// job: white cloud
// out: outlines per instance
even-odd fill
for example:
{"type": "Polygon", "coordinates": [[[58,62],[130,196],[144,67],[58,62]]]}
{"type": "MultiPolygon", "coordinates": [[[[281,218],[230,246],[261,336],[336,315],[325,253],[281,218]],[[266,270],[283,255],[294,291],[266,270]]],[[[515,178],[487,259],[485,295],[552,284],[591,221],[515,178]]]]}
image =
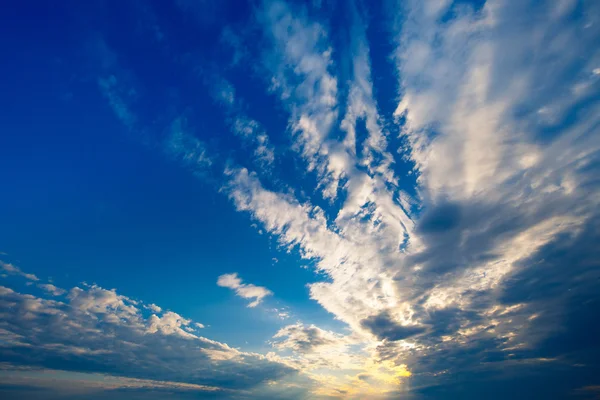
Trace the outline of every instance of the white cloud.
{"type": "MultiPolygon", "coordinates": [[[[352,61],[353,80],[350,85],[345,116],[341,123],[341,128],[345,130],[347,135],[343,142],[346,151],[356,157],[356,125],[358,120],[364,118],[368,136],[364,141],[361,151],[362,157],[354,161],[360,165],[367,167],[371,175],[380,174],[386,182],[396,184],[393,171],[390,167],[393,161],[391,155],[387,150],[388,145],[386,135],[381,126],[381,119],[374,96],[370,60],[370,54],[366,36],[367,25],[357,8],[357,4],[351,0],[348,4],[350,9],[352,22],[350,35],[351,41],[348,51],[352,61]]],[[[343,168],[347,174],[349,168],[343,168]]]]}
{"type": "Polygon", "coordinates": [[[78,311],[91,315],[100,315],[111,319],[116,322],[122,319],[137,319],[137,308],[133,305],[131,300],[124,296],[116,294],[116,290],[107,290],[94,285],[86,289],[75,287],[70,290],[68,297],[71,307],[78,311]]]}
{"type": "Polygon", "coordinates": [[[145,307],[151,311],[155,313],[160,313],[162,312],[162,308],[158,306],[157,305],[152,303],[146,306],[145,307]]]}
{"type": "MultiPolygon", "coordinates": [[[[234,349],[225,344],[199,336],[185,330],[193,325],[199,328],[204,327],[173,312],[166,312],[160,317],[155,315],[145,318],[132,300],[112,290],[107,290],[97,286],[84,286],[71,289],[63,302],[21,293],[6,287],[0,287],[0,342],[0,357],[6,359],[8,354],[17,367],[23,365],[33,368],[45,368],[56,364],[57,359],[65,369],[80,369],[83,364],[88,372],[117,371],[126,386],[176,388],[169,381],[181,382],[181,386],[196,390],[211,390],[222,389],[234,391],[242,389],[246,392],[268,381],[278,381],[295,372],[292,368],[280,363],[268,360],[262,355],[244,352],[234,349]],[[230,379],[233,374],[237,377],[233,384],[230,379]],[[153,381],[159,375],[163,381],[153,381]]],[[[112,382],[119,388],[120,382],[112,382]]],[[[114,378],[106,376],[109,381],[114,378]]]]}
{"type": "Polygon", "coordinates": [[[287,310],[287,307],[282,307],[284,308],[273,308],[272,310],[277,317],[281,320],[284,320],[290,318],[290,311],[287,310]]]}
{"type": "Polygon", "coordinates": [[[238,296],[247,299],[253,299],[255,300],[248,304],[248,307],[255,307],[260,304],[264,297],[272,295],[271,291],[264,287],[243,283],[236,273],[232,273],[230,274],[224,274],[219,277],[217,283],[218,286],[229,288],[235,291],[238,296]]]}
{"type": "Polygon", "coordinates": [[[369,316],[374,310],[393,307],[398,304],[390,273],[385,271],[386,256],[392,256],[381,252],[385,250],[395,252],[404,239],[402,235],[395,234],[397,219],[392,215],[389,226],[376,222],[382,218],[375,207],[374,213],[367,218],[362,214],[339,220],[339,233],[333,231],[328,228],[326,218],[322,210],[309,204],[301,204],[293,197],[265,190],[256,177],[243,170],[231,171],[230,195],[239,210],[250,211],[256,219],[262,222],[268,231],[277,235],[282,244],[290,248],[299,247],[303,257],[318,259],[317,267],[334,279],[331,283],[319,283],[311,285],[311,296],[321,303],[325,308],[361,332],[360,320],[369,316]]]}
{"type": "Polygon", "coordinates": [[[197,338],[196,336],[182,329],[190,325],[191,321],[182,317],[176,313],[168,311],[164,313],[161,318],[155,315],[151,315],[149,319],[149,325],[147,329],[147,333],[155,333],[159,332],[166,335],[174,334],[190,338],[197,338]]]}
{"type": "Polygon", "coordinates": [[[263,53],[263,66],[270,75],[271,89],[277,92],[290,113],[289,125],[295,138],[295,150],[300,152],[308,164],[308,171],[317,169],[320,175],[326,178],[327,183],[324,187],[324,192],[327,197],[334,197],[340,176],[336,176],[335,170],[328,166],[327,155],[330,151],[328,143],[328,136],[337,118],[337,80],[331,71],[332,67],[331,49],[327,40],[327,32],[322,25],[308,19],[304,8],[291,9],[286,3],[279,1],[265,2],[257,14],[258,21],[269,44],[263,53]]]}
{"type": "Polygon", "coordinates": [[[397,364],[391,361],[376,360],[373,349],[364,347],[365,343],[361,338],[355,335],[344,335],[320,328],[314,325],[306,325],[299,322],[282,328],[273,337],[272,345],[279,353],[292,350],[292,355],[287,357],[270,356],[299,369],[319,383],[313,394],[318,397],[340,397],[340,390],[348,398],[379,398],[396,390],[404,384],[410,374],[405,364],[397,364]]]}
{"type": "Polygon", "coordinates": [[[55,285],[51,284],[38,284],[38,288],[39,287],[45,290],[51,294],[55,296],[59,296],[65,294],[66,292],[64,289],[56,287],[55,285]]]}
{"type": "Polygon", "coordinates": [[[31,281],[37,281],[39,280],[36,275],[28,273],[24,273],[20,268],[10,263],[6,263],[0,260],[0,267],[9,274],[12,275],[19,275],[31,281]]]}

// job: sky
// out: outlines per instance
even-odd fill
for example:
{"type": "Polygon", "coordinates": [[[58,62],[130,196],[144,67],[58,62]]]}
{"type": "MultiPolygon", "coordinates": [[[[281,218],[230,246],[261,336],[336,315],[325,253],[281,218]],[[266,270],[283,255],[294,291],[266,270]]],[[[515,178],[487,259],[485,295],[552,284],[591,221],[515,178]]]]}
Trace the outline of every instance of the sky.
{"type": "Polygon", "coordinates": [[[0,20],[0,395],[5,399],[493,399],[600,398],[600,2],[592,0],[309,0],[24,1],[3,5],[0,20]]]}

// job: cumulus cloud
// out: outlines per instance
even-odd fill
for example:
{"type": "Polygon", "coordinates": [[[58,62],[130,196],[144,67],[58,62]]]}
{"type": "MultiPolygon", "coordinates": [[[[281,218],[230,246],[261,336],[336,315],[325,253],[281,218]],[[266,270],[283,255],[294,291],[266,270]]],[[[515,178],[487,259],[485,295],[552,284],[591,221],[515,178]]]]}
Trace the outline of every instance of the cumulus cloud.
{"type": "Polygon", "coordinates": [[[196,337],[192,334],[182,329],[190,325],[191,321],[182,317],[176,313],[170,311],[163,314],[161,318],[154,314],[149,317],[149,325],[147,331],[149,333],[155,333],[159,332],[167,335],[174,334],[191,338],[196,337]]]}
{"type": "Polygon", "coordinates": [[[146,319],[134,301],[112,290],[107,290],[95,285],[72,288],[64,302],[18,292],[8,287],[0,286],[0,341],[0,357],[5,360],[10,359],[15,366],[8,369],[15,371],[19,365],[40,368],[56,368],[68,371],[79,371],[82,367],[88,372],[112,375],[116,385],[123,384],[157,385],[166,388],[172,386],[169,381],[175,381],[191,389],[206,390],[226,389],[231,390],[248,390],[267,381],[275,381],[293,375],[296,370],[283,364],[268,360],[262,355],[240,351],[223,344],[183,330],[194,322],[173,312],[166,312],[160,316],[153,314],[146,319]],[[236,376],[235,381],[230,380],[232,375],[236,376]]]}
{"type": "Polygon", "coordinates": [[[229,274],[220,275],[217,281],[217,285],[234,290],[238,296],[247,299],[255,299],[247,305],[252,308],[260,304],[264,297],[272,295],[271,291],[264,287],[244,283],[238,276],[236,272],[229,274]]]}

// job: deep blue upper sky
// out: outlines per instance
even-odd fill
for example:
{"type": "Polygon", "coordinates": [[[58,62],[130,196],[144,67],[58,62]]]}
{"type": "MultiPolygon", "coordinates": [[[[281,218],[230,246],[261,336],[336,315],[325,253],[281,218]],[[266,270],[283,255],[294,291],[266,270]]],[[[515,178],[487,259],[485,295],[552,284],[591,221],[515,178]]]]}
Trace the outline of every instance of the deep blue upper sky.
{"type": "MultiPolygon", "coordinates": [[[[29,7],[8,10],[14,14],[2,28],[11,30],[4,35],[3,51],[12,57],[2,70],[10,79],[2,97],[2,149],[2,181],[10,184],[11,196],[2,196],[3,221],[12,228],[2,230],[3,249],[36,274],[48,276],[68,286],[84,281],[127,292],[129,296],[157,303],[199,320],[208,321],[232,344],[241,345],[247,342],[227,333],[241,317],[261,333],[263,329],[252,320],[266,318],[259,315],[248,316],[227,293],[215,285],[216,279],[223,272],[239,271],[253,281],[274,289],[281,288],[279,297],[283,305],[296,303],[318,319],[327,315],[303,300],[308,296],[304,285],[315,280],[314,273],[297,267],[298,258],[282,253],[266,235],[257,235],[247,216],[239,214],[211,185],[196,179],[157,149],[164,126],[155,123],[155,109],[174,107],[167,99],[140,99],[142,113],[138,118],[148,124],[149,143],[127,129],[115,116],[95,81],[104,55],[94,48],[102,35],[93,29],[83,28],[81,19],[94,19],[93,10],[78,10],[76,5],[45,5],[32,15],[29,7]],[[235,318],[222,318],[223,308],[230,308],[235,318]],[[279,286],[290,278],[301,284],[279,286]]],[[[124,19],[123,24],[102,24],[106,37],[115,39],[115,52],[142,71],[151,82],[141,90],[159,97],[169,90],[186,98],[184,107],[216,107],[206,95],[196,99],[186,86],[189,76],[175,76],[177,65],[150,53],[153,49],[139,49],[134,38],[123,44],[121,38],[137,34],[125,22],[135,10],[123,9],[120,5],[107,3],[99,8],[113,19],[124,19]]],[[[215,133],[205,137],[220,137],[225,130],[221,122],[208,119],[205,124],[214,127],[215,133]]],[[[251,335],[254,347],[265,341],[251,335]]],[[[201,82],[191,81],[198,90],[204,90],[201,82]]],[[[194,48],[196,41],[183,44],[194,48]]]]}
{"type": "Polygon", "coordinates": [[[600,394],[600,327],[596,319],[600,278],[600,180],[600,6],[592,1],[487,1],[415,0],[359,1],[129,1],[60,2],[24,1],[5,6],[0,14],[0,285],[0,392],[3,398],[79,398],[376,398],[594,398],[600,394]]]}

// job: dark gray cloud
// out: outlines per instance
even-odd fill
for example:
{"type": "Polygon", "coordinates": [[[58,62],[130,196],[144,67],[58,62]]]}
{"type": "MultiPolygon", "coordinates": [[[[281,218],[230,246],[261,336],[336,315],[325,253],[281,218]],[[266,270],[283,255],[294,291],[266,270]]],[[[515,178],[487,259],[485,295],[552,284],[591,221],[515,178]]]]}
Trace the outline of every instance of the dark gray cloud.
{"type": "Polygon", "coordinates": [[[427,210],[425,214],[420,218],[418,227],[420,232],[424,234],[431,234],[448,232],[457,227],[461,221],[461,205],[450,203],[443,203],[427,210]]]}
{"type": "Polygon", "coordinates": [[[384,311],[376,315],[368,317],[361,321],[361,325],[375,335],[379,340],[385,340],[396,341],[406,339],[424,332],[426,328],[419,326],[404,326],[395,321],[389,312],[390,311],[384,311]]]}
{"type": "Polygon", "coordinates": [[[600,302],[600,250],[598,104],[598,50],[588,51],[585,44],[599,40],[600,32],[595,22],[600,15],[598,3],[526,1],[511,3],[488,0],[476,8],[457,2],[445,9],[439,1],[440,15],[434,13],[433,2],[401,2],[410,18],[403,22],[398,55],[403,101],[399,106],[408,141],[415,138],[411,151],[419,172],[424,205],[416,224],[420,248],[408,256],[405,266],[416,267],[414,275],[399,267],[395,279],[396,288],[413,306],[413,318],[429,328],[413,341],[424,347],[408,349],[389,341],[378,347],[378,356],[412,366],[411,389],[426,399],[451,398],[561,398],[594,396],[580,388],[597,383],[600,369],[600,327],[595,316],[600,302]]]}
{"type": "Polygon", "coordinates": [[[473,293],[473,305],[470,310],[448,308],[433,312],[419,311],[431,325],[427,335],[420,336],[419,340],[430,348],[426,351],[404,351],[392,342],[384,344],[377,350],[383,359],[414,360],[412,381],[414,392],[426,398],[504,399],[508,396],[519,399],[540,398],[593,398],[593,393],[577,389],[595,383],[600,372],[600,326],[597,315],[600,304],[600,246],[600,218],[596,216],[588,221],[580,230],[559,235],[520,263],[520,268],[506,278],[498,289],[492,293],[473,293]],[[494,305],[501,307],[519,307],[502,315],[496,314],[491,318],[481,312],[494,305]],[[478,332],[459,342],[445,342],[443,337],[460,337],[459,331],[464,331],[477,326],[478,332]]]}

